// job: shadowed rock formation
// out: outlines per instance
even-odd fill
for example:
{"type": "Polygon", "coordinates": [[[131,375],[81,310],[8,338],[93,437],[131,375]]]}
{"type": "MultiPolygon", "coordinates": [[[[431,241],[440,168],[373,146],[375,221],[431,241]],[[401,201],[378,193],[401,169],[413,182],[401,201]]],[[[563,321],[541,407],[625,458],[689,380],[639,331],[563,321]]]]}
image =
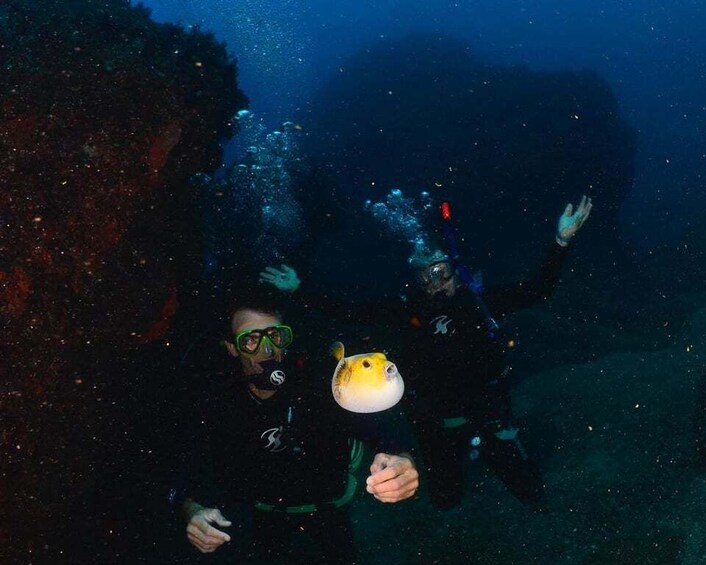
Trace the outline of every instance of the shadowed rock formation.
{"type": "Polygon", "coordinates": [[[2,476],[0,507],[14,516],[0,522],[0,555],[12,549],[25,556],[57,551],[57,544],[44,528],[65,528],[70,515],[83,512],[95,481],[93,461],[101,450],[118,457],[122,428],[112,429],[111,409],[119,419],[131,408],[124,391],[139,397],[139,384],[151,368],[136,364],[143,351],[164,355],[154,347],[167,336],[175,316],[191,309],[202,260],[189,178],[197,171],[214,171],[220,160],[219,141],[231,132],[230,116],[248,101],[237,88],[235,64],[210,34],[152,22],[147,9],[122,0],[42,1],[7,0],[0,7],[0,342],[3,350],[0,366],[0,469],[2,476]]]}
{"type": "Polygon", "coordinates": [[[380,200],[394,186],[411,195],[427,189],[437,200],[448,198],[454,206],[457,222],[465,235],[469,259],[483,267],[491,254],[493,269],[514,278],[535,265],[553,236],[554,223],[566,201],[577,201],[584,192],[594,197],[598,210],[587,227],[592,247],[610,255],[617,232],[619,208],[631,187],[636,140],[634,131],[620,118],[616,100],[609,85],[593,72],[541,72],[486,64],[474,57],[468,44],[436,35],[414,35],[401,40],[384,40],[348,59],[319,93],[313,105],[318,110],[314,120],[319,133],[312,137],[312,152],[331,164],[346,181],[352,207],[359,206],[365,198],[380,200]]]}

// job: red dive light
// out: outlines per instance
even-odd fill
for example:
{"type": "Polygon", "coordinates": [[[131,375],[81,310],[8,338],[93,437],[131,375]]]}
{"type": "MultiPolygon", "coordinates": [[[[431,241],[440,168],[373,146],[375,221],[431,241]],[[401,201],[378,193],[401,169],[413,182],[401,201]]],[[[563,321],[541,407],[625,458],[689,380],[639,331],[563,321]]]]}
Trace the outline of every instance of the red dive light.
{"type": "Polygon", "coordinates": [[[450,204],[445,201],[441,203],[440,208],[442,219],[445,221],[450,221],[451,219],[451,211],[450,204]]]}

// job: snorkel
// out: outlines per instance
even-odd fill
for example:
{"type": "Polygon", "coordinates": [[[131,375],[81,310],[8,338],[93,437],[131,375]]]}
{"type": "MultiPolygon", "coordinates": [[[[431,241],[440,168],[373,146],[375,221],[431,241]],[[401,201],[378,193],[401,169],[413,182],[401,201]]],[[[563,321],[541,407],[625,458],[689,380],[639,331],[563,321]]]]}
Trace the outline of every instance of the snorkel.
{"type": "Polygon", "coordinates": [[[452,223],[452,214],[449,202],[445,201],[440,204],[440,213],[442,220],[442,227],[448,255],[451,265],[457,274],[460,280],[471,292],[479,309],[482,313],[488,327],[488,335],[492,338],[496,338],[500,327],[492,315],[487,306],[482,298],[483,290],[482,278],[478,275],[471,275],[466,265],[460,262],[460,255],[452,223]]]}

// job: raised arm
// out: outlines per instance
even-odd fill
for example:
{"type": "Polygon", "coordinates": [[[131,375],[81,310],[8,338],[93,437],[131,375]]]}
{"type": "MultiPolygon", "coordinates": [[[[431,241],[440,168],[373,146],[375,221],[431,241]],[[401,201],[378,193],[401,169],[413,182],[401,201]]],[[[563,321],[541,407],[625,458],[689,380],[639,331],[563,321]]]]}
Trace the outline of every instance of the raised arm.
{"type": "Polygon", "coordinates": [[[575,211],[572,203],[568,204],[558,221],[555,243],[546,256],[537,274],[531,279],[508,285],[489,288],[484,297],[487,304],[493,315],[502,316],[531,306],[545,300],[553,293],[557,286],[562,266],[565,260],[570,242],[589,217],[592,207],[592,203],[590,198],[583,196],[575,211]]]}

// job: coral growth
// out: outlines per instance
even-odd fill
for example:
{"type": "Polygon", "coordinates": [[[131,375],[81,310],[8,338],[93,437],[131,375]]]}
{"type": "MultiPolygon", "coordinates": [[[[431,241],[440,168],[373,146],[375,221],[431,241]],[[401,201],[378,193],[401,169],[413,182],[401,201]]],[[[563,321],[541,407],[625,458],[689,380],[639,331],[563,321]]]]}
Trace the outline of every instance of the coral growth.
{"type": "MultiPolygon", "coordinates": [[[[18,499],[2,507],[25,506],[25,521],[49,523],[53,502],[60,506],[68,488],[52,486],[40,476],[72,477],[85,486],[91,481],[61,454],[69,443],[76,449],[77,431],[89,426],[85,412],[89,391],[97,391],[101,377],[89,369],[99,359],[119,360],[133,348],[165,336],[178,309],[188,304],[190,288],[202,266],[188,179],[198,171],[213,171],[221,160],[220,141],[232,131],[231,116],[248,102],[237,86],[235,63],[210,34],[152,22],[148,9],[123,0],[6,0],[0,6],[0,341],[3,345],[0,369],[0,472],[11,481],[2,487],[18,499]],[[52,495],[39,497],[26,491],[37,488],[52,495]]],[[[22,530],[22,520],[13,519],[13,529],[22,530]]],[[[36,537],[29,547],[46,545],[36,537]]]]}
{"type": "Polygon", "coordinates": [[[178,241],[190,222],[190,197],[185,182],[194,172],[213,170],[220,160],[219,141],[232,129],[228,119],[246,100],[237,89],[235,68],[223,48],[210,35],[151,22],[147,9],[118,0],[110,2],[43,2],[40,9],[32,2],[8,1],[0,9],[3,72],[0,76],[2,111],[0,118],[0,216],[2,220],[0,246],[0,311],[5,319],[1,339],[19,355],[30,338],[35,346],[49,339],[48,361],[58,355],[57,342],[64,348],[79,347],[108,333],[114,343],[137,342],[170,299],[170,288],[180,285],[178,241]],[[114,302],[127,294],[149,294],[149,300],[114,302]],[[146,227],[161,229],[145,235],[146,227]]]}

